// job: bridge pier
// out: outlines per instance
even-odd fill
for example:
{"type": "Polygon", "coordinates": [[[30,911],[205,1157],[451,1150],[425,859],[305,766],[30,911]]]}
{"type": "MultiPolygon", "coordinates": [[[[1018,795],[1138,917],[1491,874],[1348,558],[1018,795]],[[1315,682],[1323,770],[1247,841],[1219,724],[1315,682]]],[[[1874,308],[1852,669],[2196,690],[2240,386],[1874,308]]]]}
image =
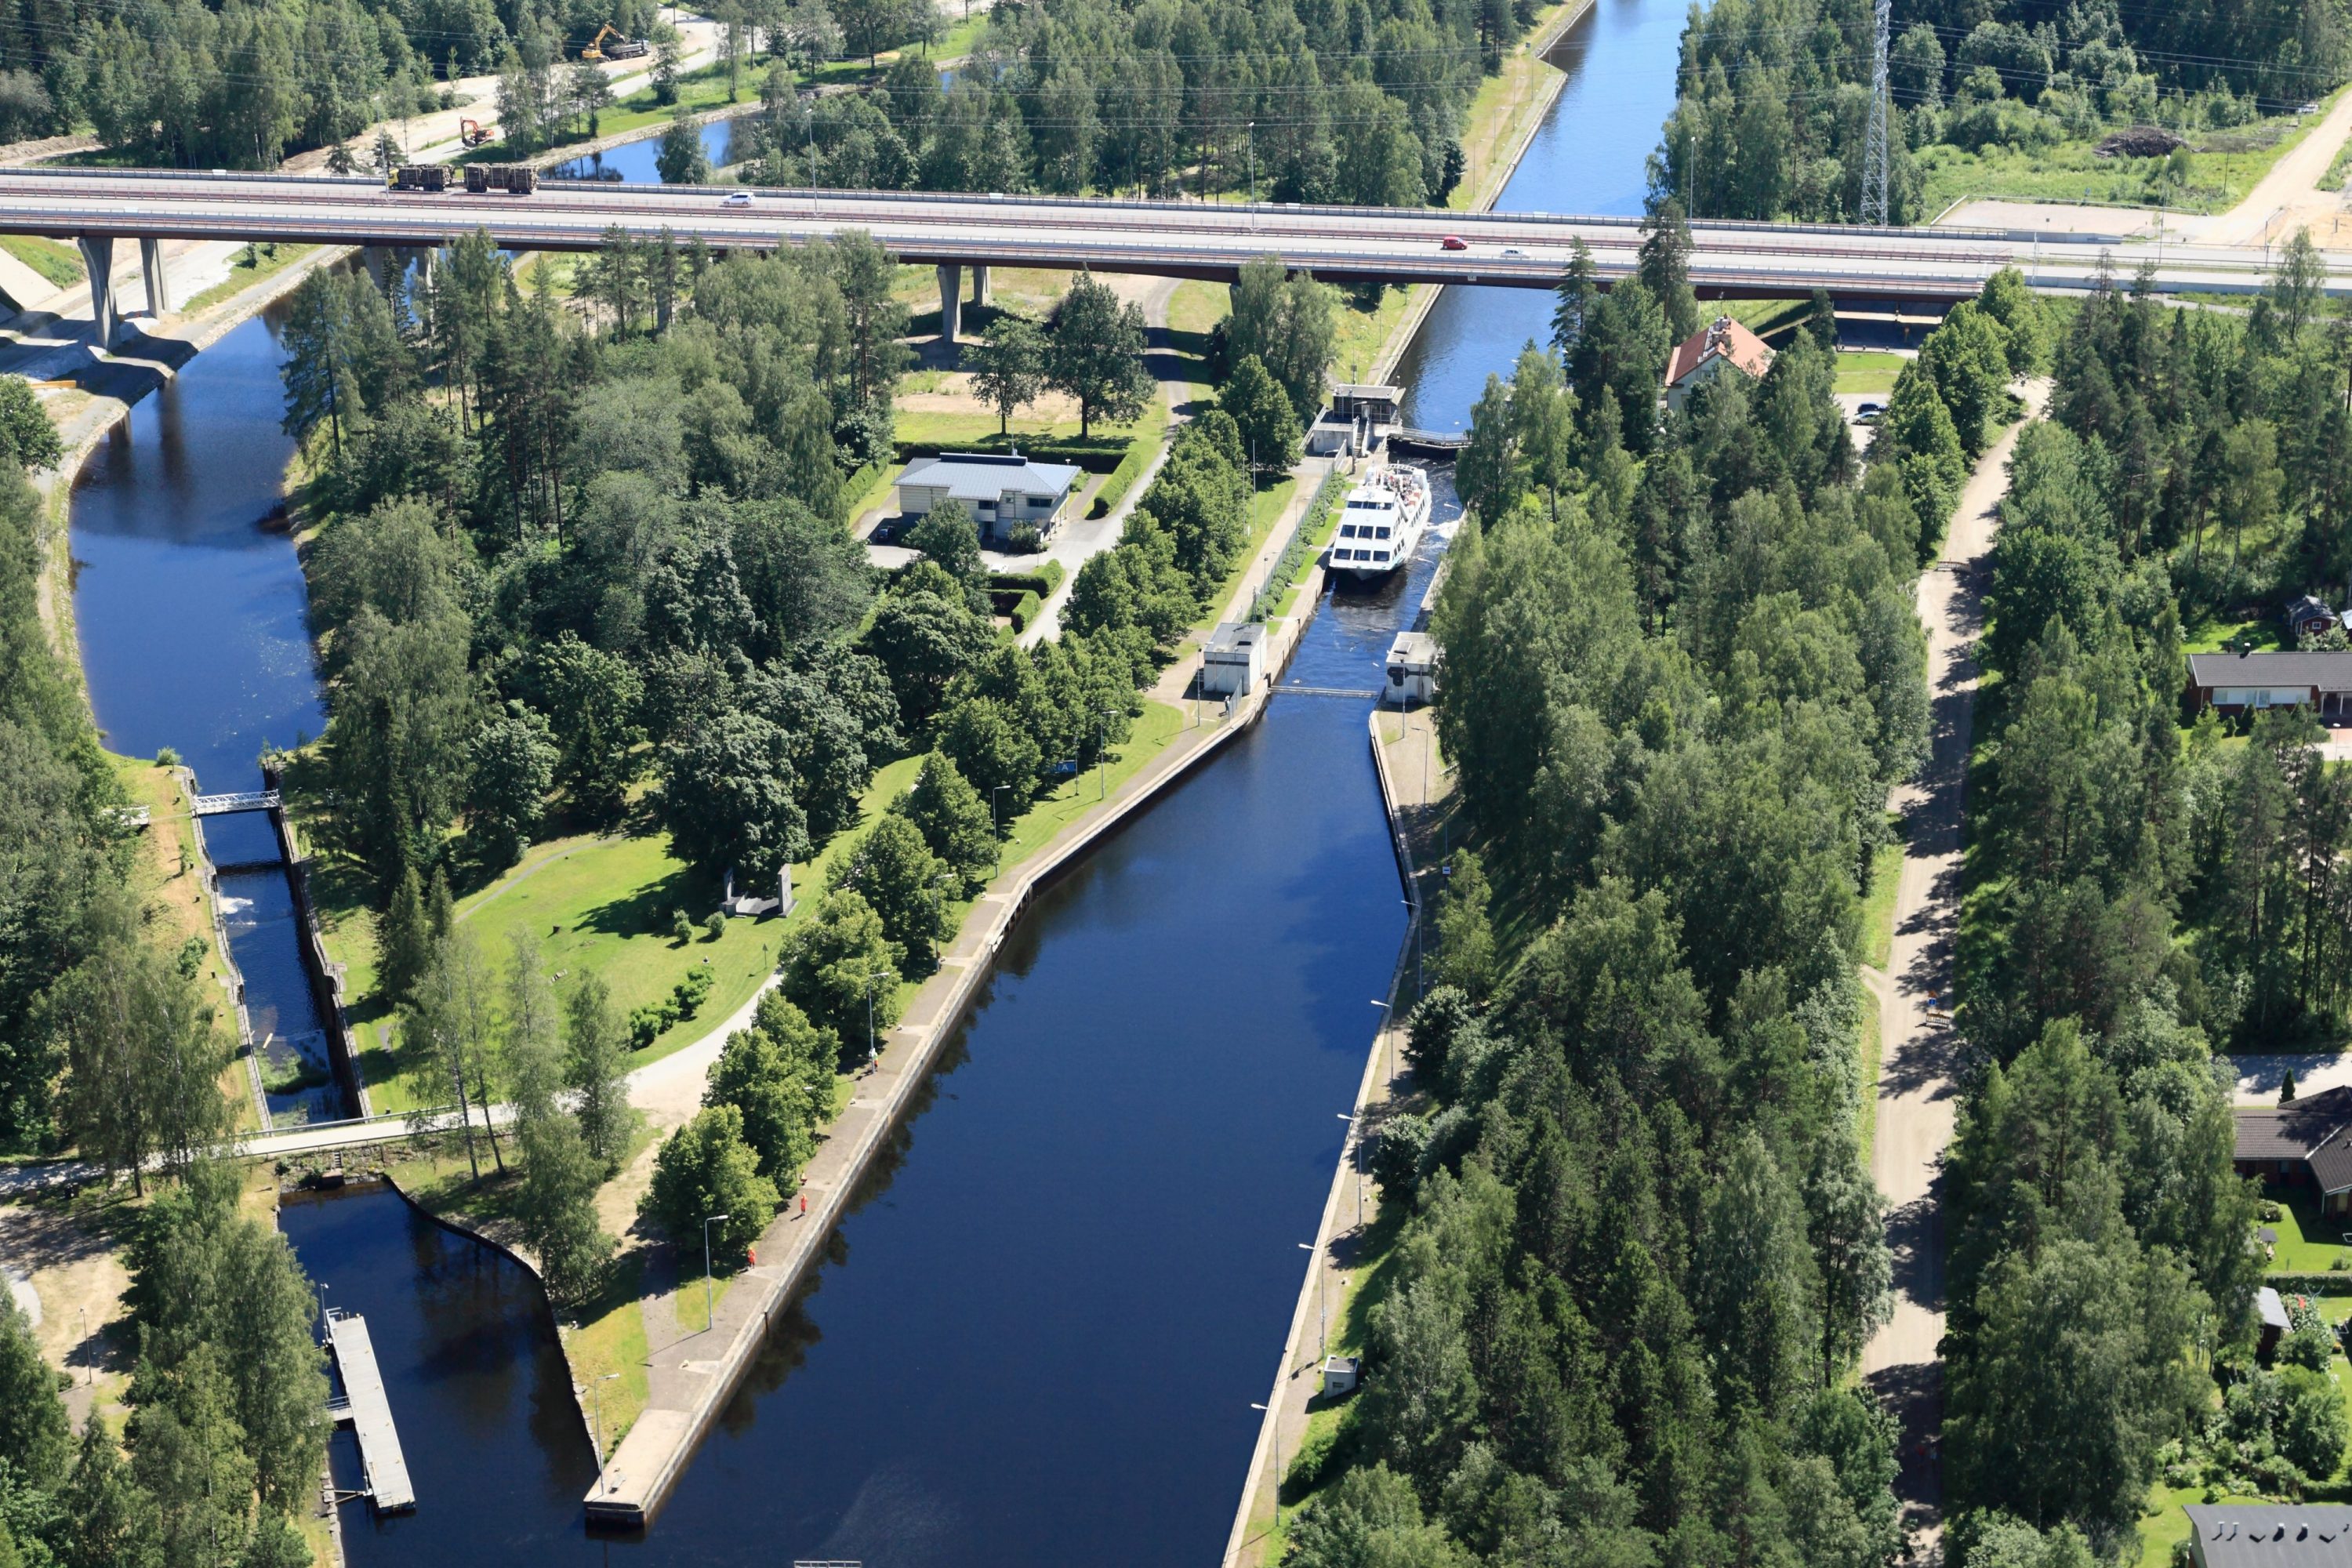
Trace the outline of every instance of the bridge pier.
{"type": "Polygon", "coordinates": [[[971,268],[972,283],[970,303],[975,307],[990,305],[991,301],[989,267],[985,264],[975,264],[971,268]]]}
{"type": "Polygon", "coordinates": [[[961,319],[961,267],[957,264],[940,264],[936,268],[940,301],[940,338],[951,349],[960,331],[961,319]]]}
{"type": "Polygon", "coordinates": [[[150,318],[160,318],[170,310],[171,305],[167,276],[162,239],[142,237],[140,241],[143,279],[150,318]]]}
{"type": "Polygon", "coordinates": [[[82,257],[91,293],[97,344],[103,349],[111,348],[117,320],[112,272],[114,239],[110,236],[77,236],[77,244],[82,257]]]}

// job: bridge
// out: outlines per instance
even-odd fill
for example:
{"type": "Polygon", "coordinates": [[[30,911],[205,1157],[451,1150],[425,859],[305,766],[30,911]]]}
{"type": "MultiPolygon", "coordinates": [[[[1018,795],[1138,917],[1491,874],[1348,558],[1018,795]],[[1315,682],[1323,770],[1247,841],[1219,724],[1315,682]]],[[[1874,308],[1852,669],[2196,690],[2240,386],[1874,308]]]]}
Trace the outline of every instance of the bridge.
{"type": "MultiPolygon", "coordinates": [[[[957,327],[965,267],[974,269],[974,300],[985,300],[988,267],[1017,265],[1233,281],[1244,263],[1268,254],[1335,283],[1367,281],[1552,288],[1581,238],[1603,285],[1633,271],[1641,237],[1637,220],[1622,217],[852,191],[761,190],[738,202],[742,187],[627,185],[589,181],[544,181],[535,194],[397,191],[371,177],[29,168],[0,170],[0,233],[63,237],[83,247],[101,331],[110,342],[115,318],[110,277],[113,244],[132,239],[145,247],[151,310],[169,309],[160,242],[167,237],[336,244],[433,250],[476,228],[513,250],[591,250],[615,228],[640,241],[669,235],[720,249],[773,249],[851,228],[866,230],[904,261],[939,268],[944,331],[957,327]]],[[[2044,291],[2080,291],[2090,287],[2104,257],[2123,276],[2151,259],[2162,291],[2250,292],[2263,286],[2270,258],[2265,248],[2207,245],[2119,246],[2111,237],[1989,230],[1704,222],[1694,225],[1690,278],[1702,298],[1801,298],[1821,288],[1843,300],[1944,301],[1972,296],[1993,271],[2014,265],[2044,291]]],[[[2327,289],[2352,295],[2352,255],[2327,258],[2327,289]]]]}
{"type": "Polygon", "coordinates": [[[277,809],[280,805],[280,795],[276,789],[214,795],[197,795],[192,798],[192,815],[202,816],[277,809]]]}

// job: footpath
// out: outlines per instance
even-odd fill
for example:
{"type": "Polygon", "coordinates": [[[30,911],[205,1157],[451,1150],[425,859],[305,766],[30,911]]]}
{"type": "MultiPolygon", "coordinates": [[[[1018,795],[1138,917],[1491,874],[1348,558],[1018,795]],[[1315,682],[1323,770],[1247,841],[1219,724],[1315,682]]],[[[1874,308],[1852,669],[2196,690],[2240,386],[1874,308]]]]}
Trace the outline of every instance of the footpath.
{"type": "MultiPolygon", "coordinates": [[[[993,969],[995,955],[1034,895],[1140,807],[1214,754],[1259,716],[1312,613],[1276,624],[1263,684],[1230,706],[1200,704],[1198,720],[1029,860],[1001,877],[977,900],[937,972],[921,986],[808,1166],[798,1195],[766,1230],[754,1249],[757,1261],[736,1277],[708,1328],[648,1348],[648,1402],[584,1501],[591,1523],[619,1529],[641,1528],[656,1514],[763,1341],[769,1323],[810,1277],[832,1230],[855,1206],[868,1166],[919,1098],[933,1062],[993,969]]],[[[1225,608],[1245,607],[1281,555],[1288,530],[1277,526],[1267,546],[1238,581],[1225,608]]],[[[705,1070],[725,1032],[718,1031],[661,1064],[667,1079],[705,1070]]],[[[1301,586],[1301,603],[1311,606],[1320,584],[1318,565],[1301,586]]],[[[1287,514],[1294,526],[1304,507],[1287,514]]]]}
{"type": "Polygon", "coordinates": [[[1950,1015],[1953,956],[1961,897],[1962,829],[1978,670],[1975,658],[1999,505],[2008,489],[2010,462],[2024,424],[2042,416],[2050,384],[2037,380],[2024,387],[2029,414],[1982,455],[1962,492],[1939,557],[1919,578],[1916,612],[1928,635],[1931,754],[1916,778],[1889,801],[1905,820],[1905,848],[1897,880],[1893,941],[1887,970],[1861,972],[1881,1003],[1881,1049],[1871,1173],[1888,1202],[1888,1236],[1894,1258],[1894,1313],[1866,1345],[1861,1365],[1864,1381],[1902,1423],[1900,1491],[1907,1527],[1931,1547],[1940,1529],[1941,1369],[1937,1354],[1946,1315],[1940,1173],[1956,1121],[1958,1039],[1950,1015]]]}

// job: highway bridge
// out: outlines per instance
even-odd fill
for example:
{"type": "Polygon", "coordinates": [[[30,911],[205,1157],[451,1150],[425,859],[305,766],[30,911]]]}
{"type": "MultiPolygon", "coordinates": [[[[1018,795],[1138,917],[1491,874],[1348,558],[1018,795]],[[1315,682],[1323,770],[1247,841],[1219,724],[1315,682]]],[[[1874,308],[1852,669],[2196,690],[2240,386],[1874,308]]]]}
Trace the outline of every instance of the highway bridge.
{"type": "MultiPolygon", "coordinates": [[[[1604,283],[1632,270],[1641,238],[1636,219],[1597,216],[928,194],[748,189],[544,180],[533,195],[399,192],[368,177],[38,169],[0,169],[0,233],[57,236],[80,243],[95,279],[109,277],[113,242],[137,239],[148,248],[150,308],[168,309],[159,241],[200,238],[434,248],[478,227],[504,247],[525,250],[592,250],[615,227],[643,240],[667,232],[720,249],[768,249],[851,228],[866,230],[904,261],[939,268],[946,326],[954,328],[964,267],[975,268],[982,299],[986,267],[1013,265],[1232,280],[1245,261],[1269,254],[1330,281],[1427,282],[1551,288],[1567,266],[1574,240],[1584,240],[1604,283]]],[[[2119,245],[2110,237],[2014,231],[1702,222],[1693,225],[1692,282],[1704,298],[1802,297],[1821,288],[1844,301],[1926,301],[1969,297],[2000,267],[2018,266],[2037,289],[2074,292],[2089,288],[2104,258],[2120,277],[2152,260],[2163,291],[2247,292],[2262,287],[2271,258],[2260,247],[2119,245]]],[[[2329,291],[2352,294],[2352,256],[2329,258],[2329,291]]],[[[93,301],[110,342],[111,293],[93,301]]]]}

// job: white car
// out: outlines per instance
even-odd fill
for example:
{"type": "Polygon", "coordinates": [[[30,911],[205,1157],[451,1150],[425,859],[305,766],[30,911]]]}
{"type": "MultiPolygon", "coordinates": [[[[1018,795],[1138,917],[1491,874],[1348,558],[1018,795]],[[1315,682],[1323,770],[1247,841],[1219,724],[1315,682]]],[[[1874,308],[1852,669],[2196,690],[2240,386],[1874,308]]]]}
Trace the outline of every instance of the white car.
{"type": "Polygon", "coordinates": [[[750,206],[753,201],[753,193],[747,189],[739,189],[727,195],[722,204],[730,206],[750,206]]]}

